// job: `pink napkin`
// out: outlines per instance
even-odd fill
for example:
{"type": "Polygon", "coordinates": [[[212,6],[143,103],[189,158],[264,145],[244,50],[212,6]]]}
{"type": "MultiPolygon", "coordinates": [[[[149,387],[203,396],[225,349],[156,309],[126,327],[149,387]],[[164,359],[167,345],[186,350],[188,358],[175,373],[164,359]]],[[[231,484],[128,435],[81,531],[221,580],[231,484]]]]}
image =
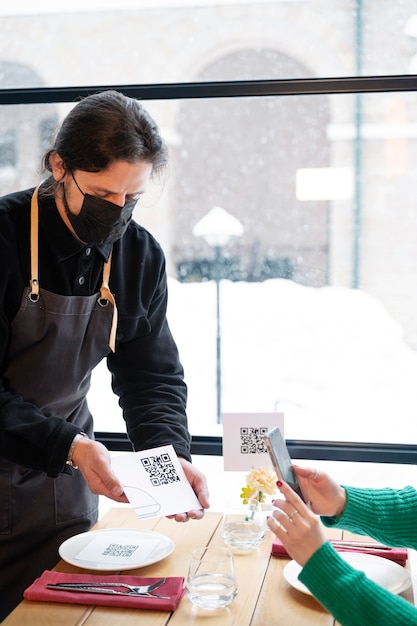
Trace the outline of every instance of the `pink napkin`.
{"type": "Polygon", "coordinates": [[[155,582],[159,579],[154,578],[124,575],[102,575],[70,574],[45,570],[41,576],[30,586],[24,591],[24,598],[31,601],[41,601],[117,607],[129,608],[152,609],[171,611],[177,607],[184,593],[184,577],[168,577],[165,582],[154,593],[170,597],[166,599],[133,596],[103,595],[82,592],[47,589],[46,584],[76,582],[85,582],[92,584],[99,582],[108,582],[127,583],[133,585],[146,585],[155,582]]]}
{"type": "MultiPolygon", "coordinates": [[[[338,545],[333,547],[339,552],[354,552],[370,554],[391,560],[403,566],[405,565],[408,557],[408,552],[407,548],[392,548],[386,549],[370,548],[364,549],[359,546],[351,547],[338,545]]],[[[272,545],[271,554],[274,556],[279,556],[288,557],[288,553],[278,538],[275,538],[272,545]]],[[[369,542],[364,542],[364,546],[369,546],[369,542]]],[[[337,544],[341,543],[339,540],[337,544]]],[[[331,539],[330,542],[332,544],[331,539]]]]}

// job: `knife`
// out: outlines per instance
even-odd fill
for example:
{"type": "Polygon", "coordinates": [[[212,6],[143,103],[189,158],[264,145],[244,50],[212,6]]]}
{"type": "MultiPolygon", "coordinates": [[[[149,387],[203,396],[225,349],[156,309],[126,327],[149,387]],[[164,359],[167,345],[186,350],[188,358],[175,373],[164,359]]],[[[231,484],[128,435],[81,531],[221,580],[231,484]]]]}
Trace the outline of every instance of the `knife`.
{"type": "Polygon", "coordinates": [[[334,540],[330,540],[331,545],[338,547],[355,548],[359,549],[382,550],[391,550],[392,548],[383,544],[375,542],[369,542],[334,540]]]}

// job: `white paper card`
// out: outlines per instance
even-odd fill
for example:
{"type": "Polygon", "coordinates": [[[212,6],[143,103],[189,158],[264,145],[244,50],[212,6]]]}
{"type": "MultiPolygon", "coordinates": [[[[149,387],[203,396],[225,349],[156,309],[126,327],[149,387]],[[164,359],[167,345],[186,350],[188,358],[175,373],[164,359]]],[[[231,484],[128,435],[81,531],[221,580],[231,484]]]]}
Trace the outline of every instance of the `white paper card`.
{"type": "Polygon", "coordinates": [[[137,537],[130,541],[124,536],[120,536],[120,541],[116,536],[112,541],[107,537],[102,537],[98,536],[90,541],[74,558],[78,560],[105,564],[109,565],[113,564],[118,565],[127,565],[141,561],[145,562],[161,541],[160,537],[155,537],[151,535],[147,536],[143,535],[138,542],[137,537]]]}
{"type": "Polygon", "coordinates": [[[284,435],[284,413],[223,413],[222,417],[223,429],[223,447],[224,469],[232,471],[249,471],[254,468],[273,466],[263,440],[263,435],[273,428],[278,426],[284,435]]]}
{"type": "Polygon", "coordinates": [[[113,458],[112,466],[117,476],[123,485],[126,496],[139,518],[167,516],[202,508],[190,484],[187,479],[172,445],[168,445],[141,451],[118,457],[113,458]]]}

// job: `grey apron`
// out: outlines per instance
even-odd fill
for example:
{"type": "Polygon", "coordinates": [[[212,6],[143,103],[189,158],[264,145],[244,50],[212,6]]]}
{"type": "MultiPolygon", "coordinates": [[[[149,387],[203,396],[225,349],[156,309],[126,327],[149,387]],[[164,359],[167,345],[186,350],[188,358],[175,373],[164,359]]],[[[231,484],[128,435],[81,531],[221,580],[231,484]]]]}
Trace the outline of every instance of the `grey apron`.
{"type": "MultiPolygon", "coordinates": [[[[27,401],[39,407],[45,415],[59,417],[73,423],[89,435],[93,437],[93,422],[85,397],[90,385],[91,370],[109,353],[109,345],[114,351],[114,337],[117,320],[115,302],[108,288],[111,258],[104,264],[102,288],[99,293],[89,296],[62,296],[40,289],[38,277],[38,206],[36,189],[32,198],[31,219],[31,286],[24,290],[20,308],[11,325],[11,341],[8,355],[9,365],[4,375],[11,387],[27,401]]],[[[45,569],[52,568],[59,558],[57,550],[62,541],[78,532],[87,531],[97,518],[98,498],[90,492],[80,472],[62,474],[56,479],[48,478],[45,473],[27,469],[0,458],[0,621],[20,600],[24,589],[45,569]]]]}

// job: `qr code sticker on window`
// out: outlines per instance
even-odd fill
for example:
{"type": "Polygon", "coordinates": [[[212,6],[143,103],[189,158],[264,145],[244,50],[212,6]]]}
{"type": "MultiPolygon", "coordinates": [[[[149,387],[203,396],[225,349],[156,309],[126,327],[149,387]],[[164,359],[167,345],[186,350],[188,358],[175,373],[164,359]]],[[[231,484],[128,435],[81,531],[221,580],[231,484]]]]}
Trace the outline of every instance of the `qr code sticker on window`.
{"type": "Polygon", "coordinates": [[[168,453],[164,453],[160,455],[145,457],[141,459],[144,468],[148,474],[152,485],[157,486],[165,485],[180,481],[180,480],[175,467],[168,453]]]}
{"type": "Polygon", "coordinates": [[[263,437],[268,431],[268,427],[240,427],[241,449],[241,454],[253,454],[268,453],[264,442],[263,437]]]}
{"type": "Polygon", "coordinates": [[[118,544],[112,543],[107,546],[107,548],[101,553],[105,556],[117,557],[126,558],[130,558],[139,547],[138,545],[122,544],[118,544]]]}

